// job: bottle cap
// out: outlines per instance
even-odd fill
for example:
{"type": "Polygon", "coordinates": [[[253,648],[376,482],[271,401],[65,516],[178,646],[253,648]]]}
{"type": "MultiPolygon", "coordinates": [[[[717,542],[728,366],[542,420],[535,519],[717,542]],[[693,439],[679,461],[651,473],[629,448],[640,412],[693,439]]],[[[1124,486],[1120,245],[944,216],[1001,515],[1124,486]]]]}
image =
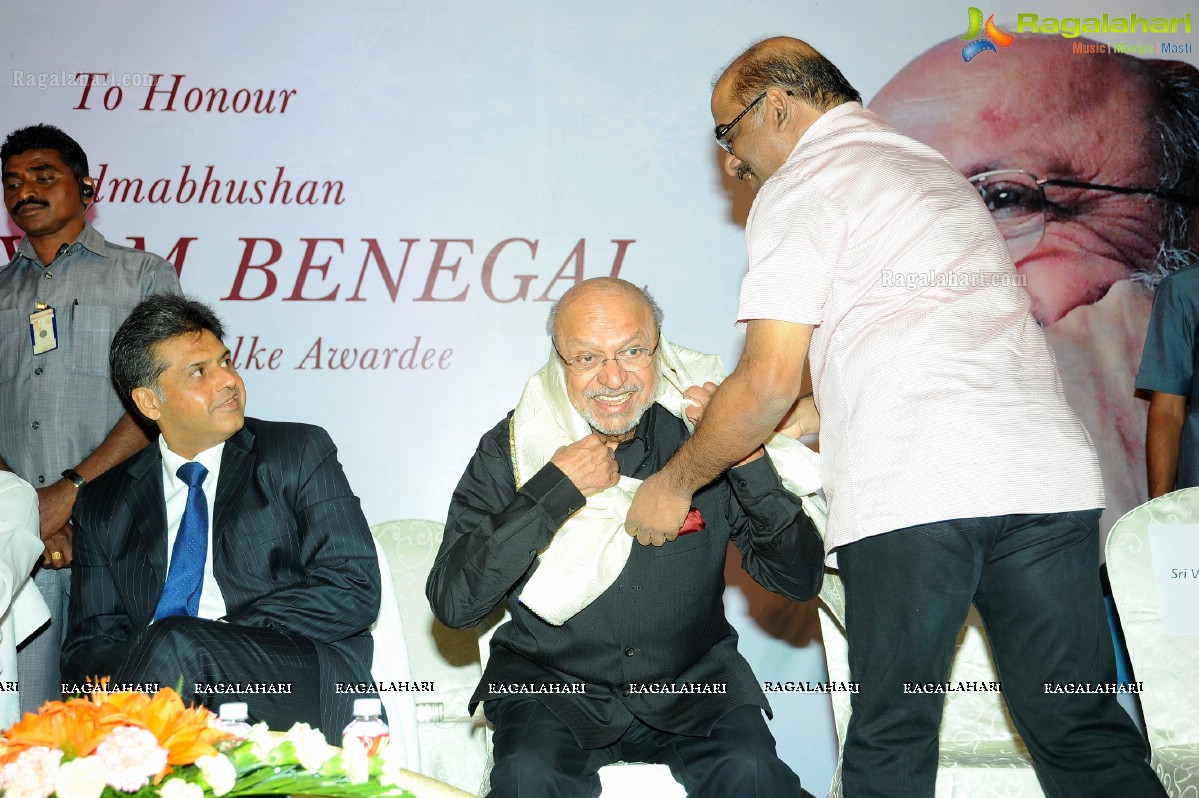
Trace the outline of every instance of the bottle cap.
{"type": "Polygon", "coordinates": [[[378,716],[382,714],[381,700],[377,698],[365,698],[363,699],[355,699],[353,703],[353,716],[378,716]]]}
{"type": "Polygon", "coordinates": [[[239,721],[246,721],[248,717],[248,708],[246,703],[242,702],[231,702],[222,704],[218,707],[218,715],[221,720],[238,722],[239,721]]]}

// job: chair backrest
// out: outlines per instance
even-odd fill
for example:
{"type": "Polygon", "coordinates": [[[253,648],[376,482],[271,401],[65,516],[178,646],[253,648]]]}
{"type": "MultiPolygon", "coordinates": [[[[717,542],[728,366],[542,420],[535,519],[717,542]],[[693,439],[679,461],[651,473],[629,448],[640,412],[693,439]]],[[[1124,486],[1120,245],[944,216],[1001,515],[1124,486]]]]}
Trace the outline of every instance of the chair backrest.
{"type": "Polygon", "coordinates": [[[481,723],[473,721],[465,712],[470,696],[478,683],[481,674],[475,630],[451,630],[435,618],[424,592],[426,581],[441,543],[444,525],[439,522],[422,520],[396,520],[378,524],[371,528],[375,538],[386,554],[390,576],[405,633],[404,646],[390,648],[391,653],[407,653],[413,682],[432,682],[433,692],[416,692],[417,735],[420,742],[420,772],[473,792],[482,778],[487,756],[481,723]]]}
{"type": "MultiPolygon", "coordinates": [[[[373,540],[379,561],[381,580],[380,611],[371,629],[374,645],[371,673],[375,683],[382,684],[413,681],[406,645],[406,639],[398,601],[393,584],[389,559],[378,540],[373,540]]],[[[419,735],[417,729],[415,692],[409,691],[382,691],[379,695],[387,714],[388,722],[394,736],[399,736],[405,746],[406,769],[419,771],[420,765],[419,735]]]]}
{"type": "MultiPolygon", "coordinates": [[[[947,693],[940,731],[940,746],[974,751],[981,755],[1009,756],[1016,755],[1027,757],[1027,750],[1015,729],[1000,692],[980,690],[947,693]]],[[[826,573],[820,596],[822,601],[820,617],[830,681],[835,682],[852,681],[849,671],[847,644],[844,632],[844,592],[837,574],[826,573]]],[[[957,640],[957,648],[948,679],[950,683],[981,683],[989,685],[1000,682],[981,621],[972,607],[957,640]]],[[[843,745],[850,714],[850,695],[846,692],[833,692],[831,696],[839,744],[843,745]]]]}
{"type": "Polygon", "coordinates": [[[1153,524],[1199,523],[1199,487],[1175,491],[1152,500],[1134,509],[1118,520],[1109,533],[1106,548],[1108,574],[1136,680],[1146,688],[1139,696],[1150,745],[1155,749],[1199,742],[1199,635],[1172,634],[1165,629],[1153,562],[1150,529],[1153,524]]]}

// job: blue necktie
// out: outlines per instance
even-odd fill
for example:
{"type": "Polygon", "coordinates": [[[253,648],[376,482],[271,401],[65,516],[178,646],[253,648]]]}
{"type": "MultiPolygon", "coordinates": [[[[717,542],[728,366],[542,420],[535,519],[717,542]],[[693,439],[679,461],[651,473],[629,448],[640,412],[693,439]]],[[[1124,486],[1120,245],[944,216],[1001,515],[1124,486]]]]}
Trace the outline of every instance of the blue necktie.
{"type": "Polygon", "coordinates": [[[165,617],[180,615],[196,616],[203,583],[204,567],[207,553],[208,511],[206,498],[201,486],[208,473],[207,469],[198,462],[187,462],[178,469],[177,475],[189,488],[184,511],[175,540],[165,585],[154,616],[155,621],[165,617]]]}

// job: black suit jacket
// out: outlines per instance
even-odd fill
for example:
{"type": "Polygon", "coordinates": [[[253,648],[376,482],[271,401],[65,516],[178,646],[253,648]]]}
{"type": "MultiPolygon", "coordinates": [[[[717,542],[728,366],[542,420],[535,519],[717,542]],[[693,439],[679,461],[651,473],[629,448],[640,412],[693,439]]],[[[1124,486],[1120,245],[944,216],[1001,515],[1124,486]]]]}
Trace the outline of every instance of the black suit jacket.
{"type": "MultiPolygon", "coordinates": [[[[380,573],[369,527],[336,456],[336,448],[327,433],[317,426],[246,419],[245,427],[225,442],[215,500],[211,557],[230,623],[274,628],[313,640],[320,660],[322,681],[369,681],[373,644],[368,628],[376,619],[380,602],[380,573]]],[[[166,521],[161,455],[157,441],[88,484],[80,493],[74,509],[74,554],[69,624],[62,664],[63,681],[82,682],[86,675],[111,673],[135,636],[150,625],[167,574],[166,521]]]]}
{"type": "MultiPolygon", "coordinates": [[[[706,522],[705,528],[657,548],[635,544],[617,582],[561,627],[550,626],[516,599],[538,566],[537,553],[545,549],[563,524],[586,500],[564,473],[550,462],[517,489],[511,463],[508,418],[483,437],[454,493],[440,550],[425,587],[436,616],[451,627],[473,626],[503,602],[512,616],[492,636],[490,660],[470,703],[502,698],[515,687],[586,683],[584,695],[528,691],[568,726],[584,749],[613,744],[634,717],[661,731],[705,737],[724,714],[747,703],[770,709],[747,661],[737,652],[737,635],[724,616],[724,562],[730,540],[740,549],[744,569],[764,587],[797,600],[810,599],[819,589],[823,573],[823,543],[797,499],[783,488],[768,456],[734,469],[696,493],[692,501],[706,522]],[[641,685],[719,685],[721,693],[644,692],[641,685]]],[[[621,443],[614,452],[621,473],[641,479],[659,471],[688,436],[683,422],[656,403],[643,416],[632,439],[621,443]]]]}

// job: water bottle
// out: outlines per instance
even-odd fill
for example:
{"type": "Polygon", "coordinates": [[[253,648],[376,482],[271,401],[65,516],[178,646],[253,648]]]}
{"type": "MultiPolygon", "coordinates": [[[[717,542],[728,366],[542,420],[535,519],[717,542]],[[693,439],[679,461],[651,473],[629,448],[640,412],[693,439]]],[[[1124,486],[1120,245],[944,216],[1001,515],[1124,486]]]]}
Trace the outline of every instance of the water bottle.
{"type": "Polygon", "coordinates": [[[235,748],[243,742],[249,735],[252,727],[248,721],[248,711],[247,704],[243,702],[232,702],[221,704],[218,709],[218,716],[211,725],[229,734],[231,736],[217,745],[223,750],[235,748]]]}
{"type": "MultiPolygon", "coordinates": [[[[343,731],[342,746],[345,750],[355,745],[363,750],[368,756],[374,756],[390,744],[390,735],[388,726],[383,722],[381,702],[379,698],[367,698],[365,699],[356,699],[353,704],[353,718],[343,731]]],[[[389,752],[389,756],[400,753],[394,750],[389,752]]]]}

